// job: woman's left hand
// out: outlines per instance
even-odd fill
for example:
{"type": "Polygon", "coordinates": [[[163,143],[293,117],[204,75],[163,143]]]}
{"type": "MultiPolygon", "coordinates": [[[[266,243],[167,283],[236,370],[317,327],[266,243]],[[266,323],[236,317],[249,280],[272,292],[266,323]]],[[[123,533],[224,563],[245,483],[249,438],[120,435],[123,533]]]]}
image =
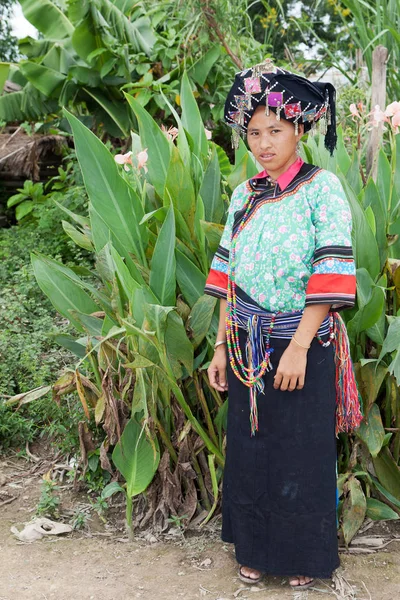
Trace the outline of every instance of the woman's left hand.
{"type": "Polygon", "coordinates": [[[307,360],[307,350],[295,345],[291,342],[283,353],[279,362],[276,373],[274,377],[274,382],[273,387],[276,389],[280,389],[283,391],[293,391],[296,389],[301,389],[304,387],[304,383],[307,360]]]}

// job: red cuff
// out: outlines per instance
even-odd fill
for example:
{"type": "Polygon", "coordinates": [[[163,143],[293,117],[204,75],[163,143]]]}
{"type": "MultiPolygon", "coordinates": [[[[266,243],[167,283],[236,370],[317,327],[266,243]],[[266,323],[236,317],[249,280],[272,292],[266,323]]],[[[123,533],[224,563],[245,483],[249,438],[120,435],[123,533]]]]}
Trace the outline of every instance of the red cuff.
{"type": "Polygon", "coordinates": [[[328,274],[313,274],[309,279],[306,290],[306,305],[320,303],[329,303],[339,305],[353,306],[355,302],[356,288],[356,275],[328,274]]]}
{"type": "Polygon", "coordinates": [[[207,278],[205,286],[204,293],[218,297],[222,298],[226,298],[227,294],[228,280],[228,276],[227,274],[217,270],[211,269],[207,278]]]}

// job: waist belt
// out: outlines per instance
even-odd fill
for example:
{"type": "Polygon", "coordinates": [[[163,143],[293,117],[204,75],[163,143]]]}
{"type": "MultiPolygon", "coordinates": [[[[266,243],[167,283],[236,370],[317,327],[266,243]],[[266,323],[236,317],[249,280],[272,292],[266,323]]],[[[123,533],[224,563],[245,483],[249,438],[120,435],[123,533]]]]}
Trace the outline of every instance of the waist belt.
{"type": "MultiPolygon", "coordinates": [[[[265,341],[271,339],[290,339],[296,331],[303,314],[303,310],[298,311],[275,313],[268,311],[260,306],[236,285],[236,306],[235,315],[237,326],[248,333],[248,337],[245,349],[248,366],[256,378],[266,350],[265,341]],[[273,329],[269,329],[273,318],[273,329]]],[[[361,407],[362,400],[357,388],[352,360],[350,354],[349,342],[346,327],[339,313],[333,311],[334,338],[320,344],[327,347],[333,340],[335,366],[336,410],[336,419],[335,434],[337,438],[339,432],[351,432],[359,426],[363,418],[361,407]]],[[[251,435],[255,435],[258,427],[257,393],[264,393],[264,377],[260,377],[252,385],[245,383],[249,389],[251,435]]],[[[320,337],[329,333],[330,316],[329,312],[317,331],[320,337]]],[[[273,370],[271,359],[267,371],[273,370]]],[[[271,355],[274,349],[269,345],[268,351],[271,355]]]]}

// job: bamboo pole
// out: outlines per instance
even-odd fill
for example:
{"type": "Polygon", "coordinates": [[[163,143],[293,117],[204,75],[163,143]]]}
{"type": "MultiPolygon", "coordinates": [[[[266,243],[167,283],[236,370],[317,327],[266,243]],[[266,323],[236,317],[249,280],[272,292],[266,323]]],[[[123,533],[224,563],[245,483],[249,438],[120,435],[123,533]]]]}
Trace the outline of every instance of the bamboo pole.
{"type": "MultiPolygon", "coordinates": [[[[384,111],[386,100],[386,65],[388,54],[388,49],[379,44],[374,50],[372,54],[372,77],[371,108],[373,111],[377,104],[384,111]]],[[[383,130],[383,124],[379,123],[377,127],[373,127],[370,132],[367,146],[366,167],[367,175],[371,175],[374,180],[376,180],[377,170],[377,161],[376,161],[378,150],[382,140],[383,130]]]]}

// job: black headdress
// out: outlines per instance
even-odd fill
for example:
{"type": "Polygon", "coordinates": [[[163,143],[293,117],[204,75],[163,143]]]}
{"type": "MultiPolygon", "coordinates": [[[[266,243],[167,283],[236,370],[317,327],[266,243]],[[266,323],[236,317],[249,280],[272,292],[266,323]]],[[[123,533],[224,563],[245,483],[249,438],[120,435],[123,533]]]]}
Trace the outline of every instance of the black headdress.
{"type": "Polygon", "coordinates": [[[297,135],[299,122],[304,125],[304,131],[315,130],[317,122],[319,126],[319,132],[325,136],[325,147],[333,154],[337,142],[336,127],[335,90],[333,84],[321,82],[312,82],[302,77],[273,65],[271,58],[267,60],[241,72],[236,73],[235,80],[226,100],[224,116],[225,120],[232,128],[232,143],[234,148],[238,148],[239,136],[246,135],[248,123],[258,105],[265,105],[265,111],[268,116],[270,108],[275,114],[278,121],[283,118],[294,123],[297,135]]]}

